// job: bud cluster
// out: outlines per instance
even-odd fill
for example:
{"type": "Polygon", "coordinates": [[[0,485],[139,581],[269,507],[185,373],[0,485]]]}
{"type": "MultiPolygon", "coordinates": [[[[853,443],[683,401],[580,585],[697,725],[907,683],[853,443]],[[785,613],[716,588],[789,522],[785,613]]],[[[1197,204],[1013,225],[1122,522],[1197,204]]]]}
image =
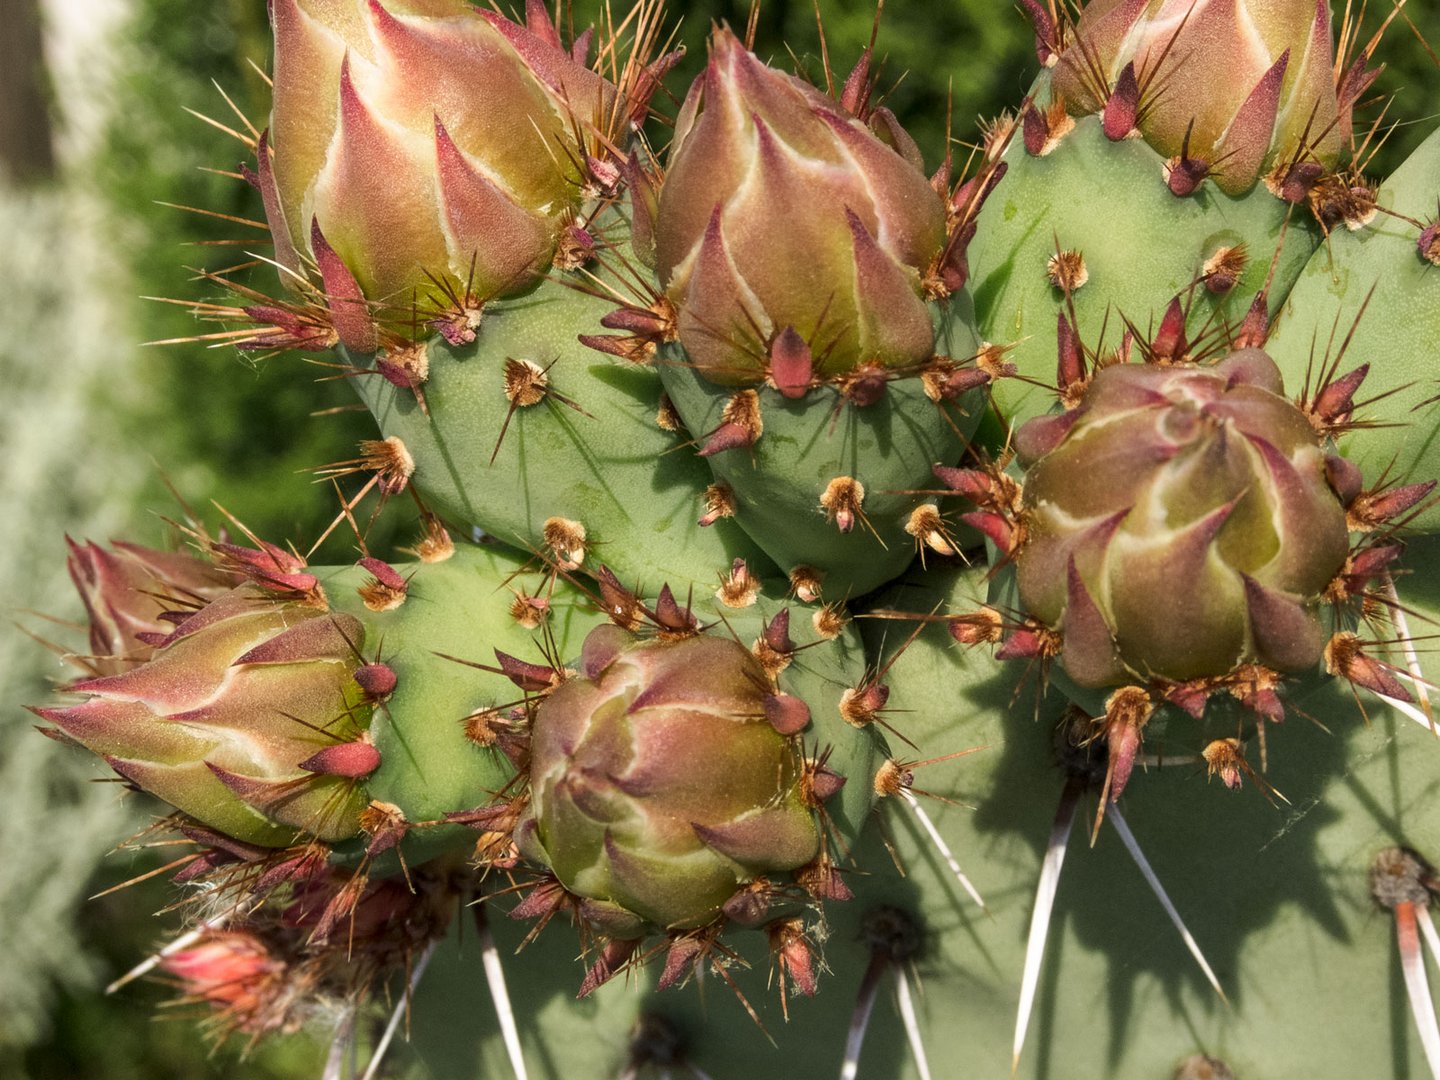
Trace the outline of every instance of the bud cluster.
{"type": "MultiPolygon", "coordinates": [[[[304,835],[331,842],[356,835],[365,801],[359,782],[379,766],[379,756],[366,735],[372,705],[357,679],[365,635],[359,620],[297,599],[277,599],[258,584],[244,584],[185,615],[167,635],[146,640],[153,652],[143,663],[72,683],[67,690],[86,699],[77,704],[36,710],[62,736],[102,756],[126,781],[163,799],[193,819],[245,843],[283,847],[304,835]]],[[[131,602],[129,585],[119,576],[86,596],[93,610],[110,614],[131,602]]],[[[130,556],[153,562],[157,552],[130,556]]],[[[90,566],[111,563],[92,554],[90,566]]]]}

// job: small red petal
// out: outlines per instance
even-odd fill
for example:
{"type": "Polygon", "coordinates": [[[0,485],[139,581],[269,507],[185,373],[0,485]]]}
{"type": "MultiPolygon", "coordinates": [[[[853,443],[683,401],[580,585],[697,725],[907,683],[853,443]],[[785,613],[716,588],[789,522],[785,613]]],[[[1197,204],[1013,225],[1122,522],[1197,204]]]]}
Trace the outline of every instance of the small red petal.
{"type": "Polygon", "coordinates": [[[797,734],[809,725],[811,717],[808,705],[800,698],[787,694],[770,694],[765,697],[763,705],[766,718],[776,731],[787,737],[797,734]]]}
{"type": "Polygon", "coordinates": [[[408,589],[408,581],[392,567],[383,561],[372,557],[363,557],[358,562],[359,566],[369,571],[380,583],[388,588],[404,592],[408,589]]]}
{"type": "Polygon", "coordinates": [[[1122,70],[1115,87],[1105,105],[1102,120],[1102,127],[1107,139],[1118,141],[1127,137],[1137,125],[1140,93],[1134,65],[1132,60],[1122,70]]]}
{"type": "Polygon", "coordinates": [[[775,337],[770,346],[770,370],[771,378],[779,392],[787,398],[796,399],[805,396],[813,377],[813,361],[810,347],[793,327],[787,326],[775,337]]]}
{"type": "Polygon", "coordinates": [[[499,650],[493,650],[502,673],[506,675],[516,686],[525,691],[538,692],[550,689],[559,673],[553,667],[526,662],[499,650]]]}
{"type": "Polygon", "coordinates": [[[353,677],[367,697],[373,700],[381,700],[393,693],[398,681],[396,673],[387,665],[378,661],[360,666],[353,677]]]}
{"type": "Polygon", "coordinates": [[[1032,156],[1039,156],[1049,138],[1049,126],[1043,114],[1032,105],[1027,108],[1023,118],[1023,141],[1026,152],[1032,156]]]}
{"type": "Polygon", "coordinates": [[[1362,364],[1345,375],[1330,382],[1318,393],[1311,407],[1311,412],[1323,421],[1330,423],[1342,420],[1354,410],[1354,395],[1368,374],[1369,364],[1362,364]]]}
{"type": "Polygon", "coordinates": [[[380,752],[367,741],[355,741],[326,747],[300,763],[300,768],[314,773],[351,779],[360,779],[373,773],[381,764],[380,752]]]}

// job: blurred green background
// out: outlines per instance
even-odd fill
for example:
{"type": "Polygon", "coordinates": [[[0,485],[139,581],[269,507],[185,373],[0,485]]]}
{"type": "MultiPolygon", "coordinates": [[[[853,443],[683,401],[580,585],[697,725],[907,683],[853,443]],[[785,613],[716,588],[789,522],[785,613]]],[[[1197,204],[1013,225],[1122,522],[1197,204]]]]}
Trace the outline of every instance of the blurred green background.
{"type": "MultiPolygon", "coordinates": [[[[9,621],[45,638],[72,643],[78,606],[64,574],[63,535],[163,543],[181,497],[215,525],[214,500],[269,538],[313,539],[335,511],[335,494],[305,474],[311,466],[347,458],[370,430],[363,414],[310,415],[350,403],[343,382],[314,383],[319,371],[290,356],[255,364],[226,347],[143,347],[139,343],[207,332],[184,308],[139,298],[221,299],[220,292],[186,268],[220,269],[263,249],[264,233],[158,205],[167,202],[251,218],[263,217],[254,191],[227,175],[246,156],[238,141],[187,113],[186,107],[233,125],[221,89],[260,127],[267,112],[269,47],[264,0],[0,0],[0,305],[0,383],[8,407],[0,435],[0,582],[9,621]],[[212,247],[206,241],[239,236],[247,243],[212,247]]],[[[101,989],[154,947],[172,921],[150,916],[169,901],[160,880],[88,903],[83,898],[156,865],[161,858],[105,852],[145,824],[153,808],[123,797],[95,763],[33,734],[19,704],[45,700],[49,684],[68,675],[61,660],[17,628],[0,634],[0,700],[8,701],[0,736],[0,1076],[17,1079],[317,1076],[323,1051],[304,1037],[265,1047],[241,1061],[238,1044],[213,1052],[190,1022],[155,1014],[166,988],[142,982],[108,998],[101,989]]],[[[943,153],[947,108],[957,141],[973,138],[976,116],[991,117],[1023,95],[1035,66],[1028,27],[1006,0],[890,1],[878,41],[888,102],[915,135],[933,168],[943,153]]],[[[1381,93],[1398,95],[1390,115],[1411,118],[1389,140],[1374,171],[1385,173],[1433,127],[1440,112],[1440,72],[1403,21],[1392,29],[1381,93]]],[[[806,0],[769,0],[759,14],[759,42],[787,42],[800,66],[819,77],[816,13],[806,0]]],[[[825,0],[822,6],[832,63],[842,78],[871,32],[872,0],[825,0]]],[[[744,26],[746,8],[710,0],[676,8],[690,55],[670,86],[677,95],[703,63],[703,36],[712,19],[744,26]]],[[[1430,40],[1440,39],[1440,0],[1412,0],[1406,11],[1430,40]]],[[[344,537],[326,548],[335,559],[348,557],[344,537]]],[[[588,22],[596,2],[576,8],[576,23],[588,22]]],[[[790,63],[778,45],[768,53],[777,64],[790,63]]]]}

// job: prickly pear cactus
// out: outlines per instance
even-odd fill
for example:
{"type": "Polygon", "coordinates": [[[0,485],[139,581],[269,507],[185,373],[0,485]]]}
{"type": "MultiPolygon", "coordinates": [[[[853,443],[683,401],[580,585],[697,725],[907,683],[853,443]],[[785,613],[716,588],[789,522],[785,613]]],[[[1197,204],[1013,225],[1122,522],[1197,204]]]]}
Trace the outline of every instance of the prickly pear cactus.
{"type": "MultiPolygon", "coordinates": [[[[1329,7],[1306,0],[1200,5],[1192,14],[1185,2],[1088,3],[1073,17],[1064,6],[1027,1],[1043,72],[1016,113],[1002,117],[986,132],[985,155],[1007,169],[1004,194],[988,205],[972,247],[973,283],[981,332],[990,340],[1016,343],[1010,355],[1022,375],[1049,381],[1049,331],[1059,311],[1097,330],[1107,316],[1114,332],[1153,333],[1169,300],[1183,293],[1180,347],[1224,322],[1238,323],[1251,303],[1274,312],[1326,231],[1362,225],[1374,211],[1373,193],[1354,175],[1353,108],[1379,72],[1370,68],[1374,42],[1361,47],[1347,15],[1337,57],[1329,7]]],[[[1044,396],[1022,381],[1000,388],[1005,406],[1028,415],[1045,408],[1044,396]]]]}
{"type": "Polygon", "coordinates": [[[1431,707],[1437,461],[1428,424],[1440,307],[1437,135],[1387,180],[1362,175],[1375,132],[1360,115],[1382,46],[1311,0],[1095,0],[1075,12],[1026,0],[1042,71],[1014,113],[989,125],[961,175],[945,147],[926,155],[882,102],[874,50],[813,82],[764,62],[753,41],[718,25],[662,153],[645,136],[678,56],[654,4],[569,39],[538,0],[519,22],[451,0],[275,0],[275,107],[247,168],[275,237],[275,296],[236,281],[234,305],[198,304],[248,351],[306,351],[352,385],[379,430],[352,459],[327,465],[358,560],[329,566],[231,523],[218,536],[189,521],[184,552],[72,544],[71,568],[91,625],[63,700],[34,708],[51,735],[96,754],[130,787],[168,803],[185,928],[133,974],[158,971],[240,1043],[311,1027],[330,1040],[329,1078],[403,1059],[417,1076],[785,1076],[1440,1077],[1440,1035],[1428,980],[1440,950],[1429,909],[1440,888],[1440,742],[1431,707]],[[371,552],[365,523],[403,506],[419,519],[408,553],[371,552]]]}

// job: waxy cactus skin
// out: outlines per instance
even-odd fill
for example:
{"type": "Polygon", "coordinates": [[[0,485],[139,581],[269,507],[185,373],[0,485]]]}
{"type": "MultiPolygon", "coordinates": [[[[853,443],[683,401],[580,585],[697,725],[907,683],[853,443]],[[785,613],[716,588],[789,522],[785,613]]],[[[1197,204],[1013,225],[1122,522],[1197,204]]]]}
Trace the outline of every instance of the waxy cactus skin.
{"type": "MultiPolygon", "coordinates": [[[[428,369],[423,410],[412,391],[373,374],[357,380],[357,389],[385,435],[400,439],[415,459],[412,485],[445,520],[474,523],[507,545],[538,551],[551,550],[545,524],[555,519],[579,523],[585,536],[568,556],[587,572],[603,561],[627,582],[670,582],[675,589],[713,586],[717,569],[743,557],[760,574],[767,572],[764,551],[729,518],[701,525],[710,470],[683,448],[685,432],[656,423],[664,395],[657,372],[649,366],[611,364],[579,340],[578,335],[603,334],[611,305],[552,279],[513,304],[490,304],[475,342],[455,346],[436,336],[426,346],[428,369]],[[506,373],[515,362],[544,371],[544,386],[523,404],[506,373]],[[647,492],[637,504],[633,491],[647,492]]],[[[350,354],[357,367],[366,363],[362,354],[350,354]]]]}
{"type": "Polygon", "coordinates": [[[886,106],[874,45],[844,75],[824,58],[807,79],[762,60],[778,51],[712,27],[704,72],[689,91],[660,84],[676,60],[654,7],[580,35],[534,0],[520,22],[447,0],[275,0],[276,101],[252,166],[289,291],[196,310],[230,321],[244,350],[306,349],[352,384],[381,431],[351,459],[320,467],[345,500],[331,532],[356,550],[340,567],[240,532],[180,556],[72,545],[72,572],[91,619],[82,676],[38,715],[170,808],[190,926],[155,962],[220,1031],[249,1038],[327,1025],[333,1061],[387,1052],[366,1034],[383,1010],[429,1075],[802,1077],[1057,1076],[1440,1077],[1440,1038],[1425,966],[1440,837],[1429,625],[1438,617],[1432,406],[1440,293],[1435,136],[1389,181],[1368,181],[1364,103],[1383,54],[1353,19],[1306,0],[1098,0],[1072,11],[1024,0],[1042,70],[1014,112],[984,126],[972,158],[915,143],[886,106]],[[366,523],[378,513],[420,515],[409,555],[373,550],[366,523]],[[673,135],[645,140],[647,105],[674,101],[673,135]],[[463,916],[463,956],[445,939],[463,916]]]}
{"type": "MultiPolygon", "coordinates": [[[[1330,231],[1363,229],[1375,216],[1373,192],[1360,176],[1368,141],[1353,114],[1379,73],[1372,56],[1377,42],[1360,33],[1347,12],[1338,42],[1327,4],[1299,0],[1219,0],[1191,5],[1167,0],[1121,0],[1086,4],[1074,14],[1027,3],[1044,69],[1015,115],[998,119],[987,134],[986,154],[1010,165],[1005,198],[989,202],[971,249],[978,324],[985,338],[1018,342],[1010,360],[1030,379],[1046,379],[1048,326],[1062,310],[1085,326],[1153,329],[1166,302],[1185,296],[1186,333],[1195,340],[1220,321],[1237,326],[1258,293],[1272,318],[1316,246],[1330,231]],[[1049,267],[1059,256],[1075,260],[1086,272],[1057,277],[1049,267]]],[[[1019,422],[1044,410],[1044,397],[1018,381],[999,388],[1000,407],[1019,422]]]]}
{"type": "MultiPolygon", "coordinates": [[[[1388,393],[1389,408],[1408,422],[1348,434],[1341,440],[1346,452],[1372,474],[1385,471],[1399,483],[1424,482],[1440,471],[1436,440],[1431,437],[1436,407],[1433,384],[1435,344],[1440,337],[1440,302],[1435,295],[1434,282],[1439,252],[1435,176],[1440,169],[1440,134],[1432,133],[1378,189],[1377,202],[1386,211],[1362,231],[1340,230],[1310,259],[1277,321],[1270,348],[1290,384],[1299,381],[1323,359],[1372,363],[1376,381],[1368,393],[1388,393]]],[[[1429,533],[1440,521],[1435,503],[1418,507],[1412,525],[1429,533]]]]}

